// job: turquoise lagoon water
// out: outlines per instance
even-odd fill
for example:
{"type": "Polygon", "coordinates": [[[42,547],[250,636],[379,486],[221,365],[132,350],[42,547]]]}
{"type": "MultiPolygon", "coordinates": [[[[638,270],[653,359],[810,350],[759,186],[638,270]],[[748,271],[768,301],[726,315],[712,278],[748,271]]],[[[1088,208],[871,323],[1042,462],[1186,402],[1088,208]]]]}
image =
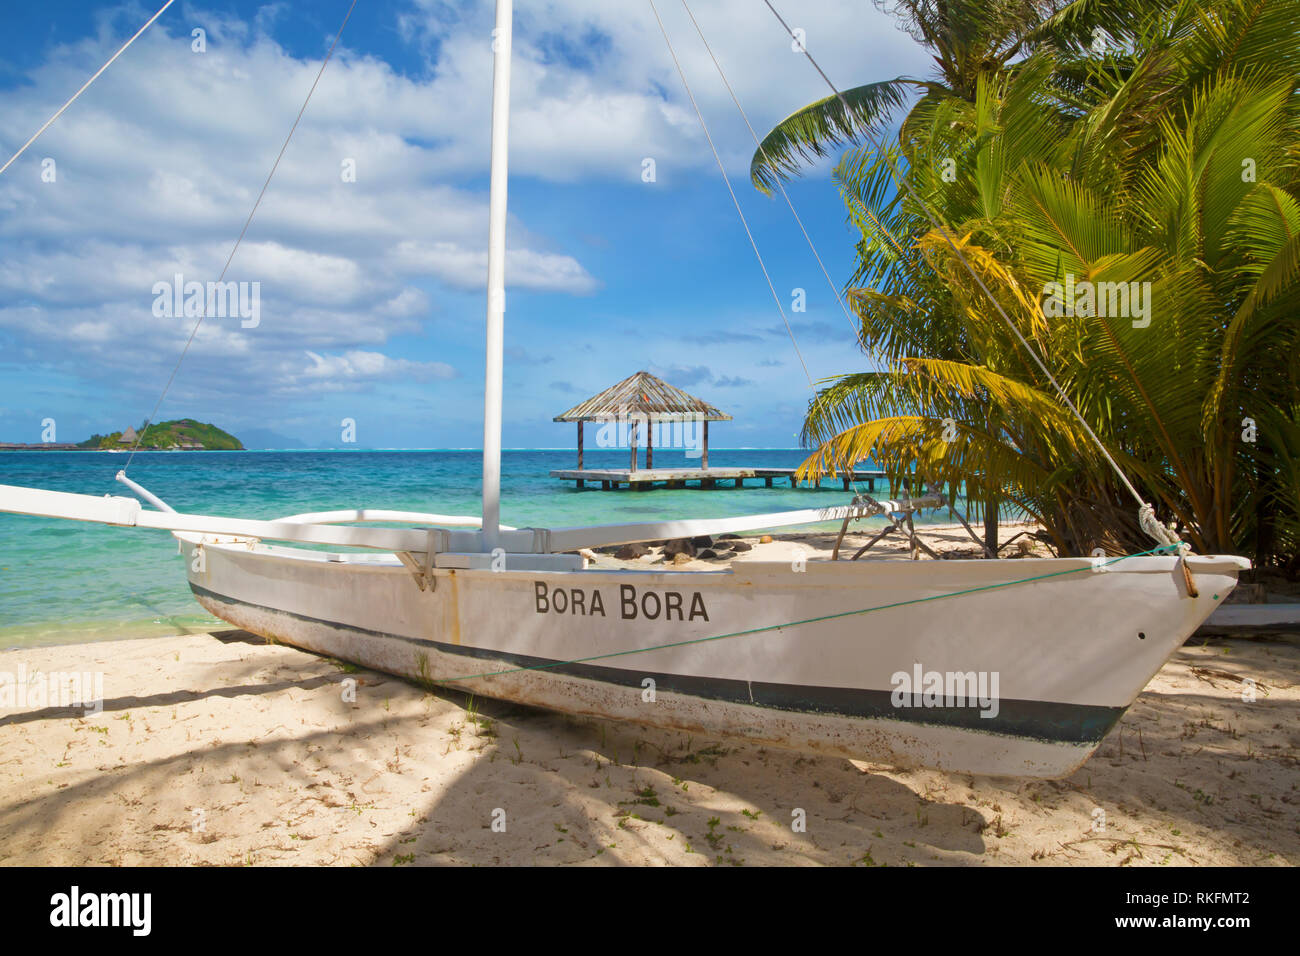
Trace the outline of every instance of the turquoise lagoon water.
{"type": "MultiPolygon", "coordinates": [[[[175,539],[165,532],[107,527],[53,519],[0,515],[0,647],[142,637],[204,630],[220,623],[207,615],[190,594],[175,539]]],[[[481,454],[476,450],[368,451],[140,452],[128,474],[179,511],[253,518],[272,518],[303,512],[362,507],[479,515],[481,454]]],[[[555,527],[678,518],[721,517],[842,504],[850,499],[836,480],[816,489],[768,488],[630,491],[575,490],[574,483],[549,478],[549,470],[575,467],[574,450],[504,450],[502,466],[502,521],[509,525],[555,527]]],[[[126,464],[126,454],[95,452],[0,452],[0,483],[98,495],[130,493],[113,476],[126,464]]],[[[796,467],[807,454],[795,449],[710,449],[710,466],[796,467]]],[[[626,468],[626,450],[588,449],[585,467],[626,468]]],[[[657,467],[699,465],[679,450],[655,449],[657,467]]]]}

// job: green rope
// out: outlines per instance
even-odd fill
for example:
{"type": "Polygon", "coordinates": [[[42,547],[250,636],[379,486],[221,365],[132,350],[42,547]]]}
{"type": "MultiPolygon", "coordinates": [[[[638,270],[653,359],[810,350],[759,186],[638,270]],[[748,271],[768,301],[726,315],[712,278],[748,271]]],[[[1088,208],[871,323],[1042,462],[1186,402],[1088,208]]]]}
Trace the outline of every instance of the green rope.
{"type": "Polygon", "coordinates": [[[1153,555],[1175,550],[1180,546],[1166,544],[1149,550],[1111,559],[1099,565],[1047,573],[1013,581],[974,587],[939,595],[906,600],[868,608],[824,615],[797,621],[754,628],[712,636],[601,654],[564,661],[557,661],[457,677],[431,679],[435,683],[451,683],[533,670],[538,670],[708,642],[760,633],[911,605],[940,600],[985,591],[989,591],[1085,571],[1090,571],[1131,558],[1153,555]]]}

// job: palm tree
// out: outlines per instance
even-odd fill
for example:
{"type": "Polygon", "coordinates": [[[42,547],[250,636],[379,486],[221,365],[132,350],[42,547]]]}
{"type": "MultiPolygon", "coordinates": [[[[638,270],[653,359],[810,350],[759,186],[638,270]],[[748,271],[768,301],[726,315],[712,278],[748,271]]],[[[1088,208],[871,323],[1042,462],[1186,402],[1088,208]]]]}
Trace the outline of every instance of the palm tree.
{"type": "Polygon", "coordinates": [[[802,163],[827,155],[833,149],[874,135],[917,91],[923,95],[908,116],[926,116],[934,104],[955,96],[972,103],[981,78],[1000,74],[1027,49],[1047,44],[1073,49],[1120,31],[1137,17],[1132,7],[1167,7],[1176,0],[1144,0],[1140,5],[1128,0],[874,0],[877,6],[895,15],[902,29],[932,52],[937,74],[926,80],[902,76],[858,86],[810,103],[781,121],[765,136],[751,160],[751,180],[764,193],[799,170],[802,163]]]}
{"type": "Polygon", "coordinates": [[[851,299],[862,321],[862,344],[882,368],[829,381],[809,406],[803,438],[817,450],[802,468],[806,476],[832,472],[870,456],[899,477],[911,470],[967,494],[978,512],[1005,498],[1042,523],[1060,552],[1143,547],[1134,508],[1122,486],[953,251],[949,238],[1040,355],[1120,465],[1201,550],[1252,552],[1258,560],[1300,553],[1300,334],[1292,302],[1300,282],[1300,53],[1293,41],[1300,0],[1220,0],[1207,7],[1185,2],[1132,25],[1122,57],[1041,48],[1012,71],[981,76],[972,101],[954,95],[932,103],[930,120],[886,153],[862,147],[845,155],[835,173],[861,239],[851,299]],[[1085,286],[1109,295],[1077,308],[1065,289],[1085,286]],[[941,220],[934,229],[919,201],[941,220]]]}

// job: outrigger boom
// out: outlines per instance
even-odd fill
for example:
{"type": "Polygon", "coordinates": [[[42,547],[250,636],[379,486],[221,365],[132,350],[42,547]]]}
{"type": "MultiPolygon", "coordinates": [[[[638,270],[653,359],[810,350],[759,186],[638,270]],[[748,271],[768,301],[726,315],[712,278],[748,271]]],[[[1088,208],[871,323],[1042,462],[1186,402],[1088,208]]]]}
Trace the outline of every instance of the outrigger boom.
{"type": "MultiPolygon", "coordinates": [[[[478,518],[404,512],[362,510],[325,512],[269,520],[236,518],[144,509],[138,500],[122,496],[96,496],[0,484],[0,512],[84,521],[118,526],[380,550],[395,553],[485,553],[478,518]],[[422,526],[403,528],[355,527],[331,522],[402,521],[419,521],[422,526]]],[[[501,527],[497,545],[507,554],[555,554],[589,548],[652,540],[723,534],[856,519],[943,505],[941,496],[932,496],[817,509],[807,509],[730,518],[714,518],[547,529],[501,527]]],[[[139,493],[148,493],[131,483],[139,493]]],[[[161,500],[147,494],[157,504],[161,500]]]]}

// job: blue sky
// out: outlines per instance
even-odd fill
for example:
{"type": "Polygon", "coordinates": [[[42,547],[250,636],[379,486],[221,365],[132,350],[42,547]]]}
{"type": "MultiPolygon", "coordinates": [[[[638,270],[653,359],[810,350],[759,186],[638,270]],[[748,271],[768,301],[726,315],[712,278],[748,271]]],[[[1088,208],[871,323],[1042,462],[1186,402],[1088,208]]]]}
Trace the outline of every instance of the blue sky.
{"type": "MultiPolygon", "coordinates": [[[[210,420],[237,434],[275,433],[316,448],[340,444],[342,418],[355,419],[358,445],[376,447],[477,447],[481,441],[485,256],[493,4],[430,0],[361,0],[226,278],[260,284],[260,311],[255,328],[235,317],[206,319],[157,417],[210,420]]],[[[520,0],[516,7],[507,275],[505,446],[567,446],[573,431],[550,418],[584,398],[644,367],[734,415],[711,436],[716,446],[792,446],[810,388],[646,3],[591,0],[520,0]],[[644,159],[655,160],[655,182],[642,181],[644,159]]],[[[177,3],[0,178],[0,441],[39,441],[43,419],[55,419],[59,441],[136,424],[150,414],[194,321],[155,313],[155,283],[216,279],[344,13],[348,0],[306,3],[177,3]],[[204,30],[205,50],[194,51],[194,29],[204,30]]],[[[785,306],[812,379],[863,367],[846,320],[782,200],[756,193],[746,175],[753,144],[678,0],[658,0],[663,17],[785,306]],[[806,313],[789,313],[795,288],[806,290],[806,313]]],[[[67,2],[6,6],[0,20],[0,150],[6,159],[158,6],[67,2]]],[[[759,134],[826,90],[758,0],[697,1],[694,12],[759,134]]],[[[806,1],[779,5],[832,78],[843,86],[927,70],[927,55],[870,3],[806,1]]],[[[852,272],[853,241],[826,162],[787,187],[837,285],[852,272]]]]}

